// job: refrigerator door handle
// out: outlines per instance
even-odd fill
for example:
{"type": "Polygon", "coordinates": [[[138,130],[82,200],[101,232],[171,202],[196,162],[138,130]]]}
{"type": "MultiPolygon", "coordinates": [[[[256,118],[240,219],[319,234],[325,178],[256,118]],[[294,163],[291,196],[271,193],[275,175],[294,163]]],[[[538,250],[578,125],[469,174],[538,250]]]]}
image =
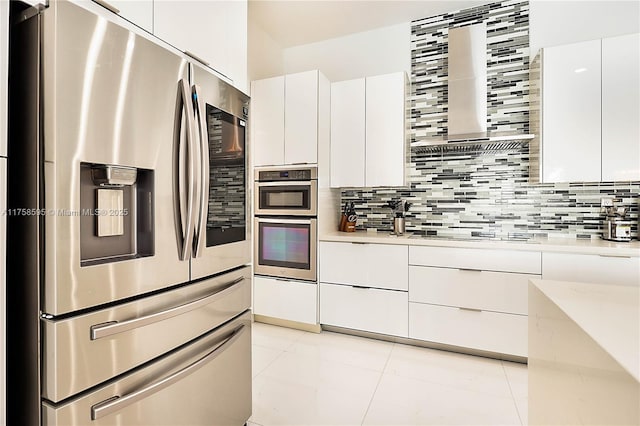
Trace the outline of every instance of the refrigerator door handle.
{"type": "Polygon", "coordinates": [[[206,237],[206,229],[208,209],[209,187],[209,147],[207,121],[205,104],[202,98],[201,93],[200,86],[194,84],[193,91],[196,118],[200,145],[199,153],[201,157],[200,160],[200,187],[198,220],[196,223],[196,232],[194,242],[194,248],[193,257],[200,257],[205,247],[206,237]]]}
{"type": "Polygon", "coordinates": [[[91,407],[91,420],[97,420],[121,410],[130,405],[141,401],[183,379],[212,361],[220,355],[229,347],[242,336],[246,330],[246,326],[242,325],[234,330],[223,340],[217,344],[215,348],[196,361],[180,370],[146,387],[122,396],[116,395],[96,404],[91,407]]]}
{"type": "Polygon", "coordinates": [[[243,281],[245,277],[240,277],[224,285],[222,289],[216,289],[215,292],[190,302],[165,310],[133,319],[120,322],[116,321],[112,321],[93,325],[90,328],[91,341],[139,328],[190,312],[201,307],[211,303],[218,299],[227,295],[241,287],[236,285],[243,281]]]}
{"type": "Polygon", "coordinates": [[[194,140],[194,115],[192,103],[190,99],[189,86],[185,80],[181,79],[178,83],[178,91],[176,101],[174,132],[174,206],[176,231],[180,250],[179,260],[188,260],[191,256],[190,249],[192,245],[194,228],[193,221],[195,182],[195,176],[194,167],[195,163],[194,140]],[[182,122],[184,118],[185,124],[186,146],[182,146],[182,122]],[[182,159],[183,147],[187,151],[186,171],[182,159]]]}

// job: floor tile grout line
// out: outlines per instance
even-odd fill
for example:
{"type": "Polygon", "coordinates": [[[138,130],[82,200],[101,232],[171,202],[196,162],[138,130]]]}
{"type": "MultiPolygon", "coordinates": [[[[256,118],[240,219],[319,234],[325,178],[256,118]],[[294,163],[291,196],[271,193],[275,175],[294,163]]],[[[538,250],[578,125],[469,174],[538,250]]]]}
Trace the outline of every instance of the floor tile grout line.
{"type": "Polygon", "coordinates": [[[393,352],[396,347],[397,343],[393,343],[393,346],[392,346],[384,366],[382,369],[380,373],[380,378],[379,378],[375,388],[368,405],[362,420],[360,424],[362,426],[364,423],[365,419],[366,419],[372,403],[374,399],[379,386],[385,373],[388,364],[393,352]]]}
{"type": "Polygon", "coordinates": [[[518,406],[514,392],[505,367],[504,360],[501,360],[500,363],[506,379],[510,392],[515,408],[516,408],[516,412],[518,415],[520,422],[521,425],[526,426],[524,422],[518,406]]]}
{"type": "MultiPolygon", "coordinates": [[[[256,378],[266,371],[269,367],[275,363],[282,355],[286,353],[286,351],[281,349],[273,349],[279,351],[280,353],[272,360],[265,366],[261,369],[261,371],[254,376],[253,375],[252,380],[256,378]]],[[[252,358],[253,356],[253,347],[252,349],[252,358]]],[[[268,349],[272,349],[273,348],[266,348],[268,349]]]]}

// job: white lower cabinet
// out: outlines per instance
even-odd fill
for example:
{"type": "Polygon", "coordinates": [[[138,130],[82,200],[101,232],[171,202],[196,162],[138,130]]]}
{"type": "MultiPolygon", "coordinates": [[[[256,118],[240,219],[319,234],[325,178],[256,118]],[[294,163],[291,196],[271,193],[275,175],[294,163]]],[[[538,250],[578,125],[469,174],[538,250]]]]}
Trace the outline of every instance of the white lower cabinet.
{"type": "Polygon", "coordinates": [[[320,320],[321,324],[401,337],[408,337],[408,293],[404,291],[389,290],[366,287],[358,287],[336,284],[320,283],[320,320]]]}
{"type": "Polygon", "coordinates": [[[474,349],[518,356],[526,357],[527,353],[528,317],[524,315],[506,314],[487,311],[481,311],[445,306],[417,303],[409,303],[409,338],[474,349]]]}
{"type": "Polygon", "coordinates": [[[429,247],[409,247],[409,338],[520,357],[527,357],[527,346],[528,280],[541,277],[541,253],[530,251],[429,247]]]}
{"type": "Polygon", "coordinates": [[[409,264],[414,265],[493,271],[535,274],[541,274],[541,259],[540,252],[530,251],[521,251],[498,249],[429,247],[410,246],[409,251],[409,264]]]}
{"type": "Polygon", "coordinates": [[[409,266],[409,298],[410,302],[426,303],[483,310],[490,311],[526,315],[528,310],[527,296],[528,284],[529,279],[541,277],[536,275],[444,268],[409,266]]]}
{"type": "Polygon", "coordinates": [[[554,280],[606,284],[619,285],[640,286],[640,257],[611,256],[586,254],[560,253],[542,253],[542,278],[546,280],[554,280]]]}
{"type": "Polygon", "coordinates": [[[384,289],[407,290],[408,276],[408,247],[403,245],[370,244],[334,242],[321,242],[319,246],[319,261],[320,281],[322,282],[371,287],[384,289]]]}
{"type": "Polygon", "coordinates": [[[317,324],[317,284],[313,282],[298,281],[257,276],[254,276],[253,314],[260,315],[281,319],[311,324],[317,324]]]}

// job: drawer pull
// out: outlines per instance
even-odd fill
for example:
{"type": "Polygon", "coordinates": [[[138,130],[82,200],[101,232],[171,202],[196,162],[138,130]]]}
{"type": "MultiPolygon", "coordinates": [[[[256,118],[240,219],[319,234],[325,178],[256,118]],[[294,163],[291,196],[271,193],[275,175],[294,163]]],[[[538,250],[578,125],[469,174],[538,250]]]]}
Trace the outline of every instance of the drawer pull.
{"type": "Polygon", "coordinates": [[[600,257],[609,258],[617,258],[630,259],[631,257],[632,256],[618,255],[609,255],[599,254],[600,257]]]}
{"type": "Polygon", "coordinates": [[[463,307],[458,307],[459,310],[461,310],[475,312],[482,312],[482,310],[480,309],[471,308],[463,307]]]}
{"type": "Polygon", "coordinates": [[[371,287],[363,286],[352,285],[351,287],[357,289],[371,289],[371,287]]]}
{"type": "Polygon", "coordinates": [[[481,272],[483,271],[479,269],[467,268],[458,268],[459,271],[472,272],[481,272]]]}
{"type": "Polygon", "coordinates": [[[175,317],[205,306],[241,288],[238,284],[245,280],[245,276],[241,276],[230,282],[223,285],[222,288],[216,288],[215,292],[190,302],[158,312],[144,316],[120,322],[114,321],[93,325],[90,328],[90,336],[91,340],[95,340],[149,325],[175,317]]]}
{"type": "Polygon", "coordinates": [[[364,242],[351,242],[351,244],[363,245],[367,244],[364,242]]]}

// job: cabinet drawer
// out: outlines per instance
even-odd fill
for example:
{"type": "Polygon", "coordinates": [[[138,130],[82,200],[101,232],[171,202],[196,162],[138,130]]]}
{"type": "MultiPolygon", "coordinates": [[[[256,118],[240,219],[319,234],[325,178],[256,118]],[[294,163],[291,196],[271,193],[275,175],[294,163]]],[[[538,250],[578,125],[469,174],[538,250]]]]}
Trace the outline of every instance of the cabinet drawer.
{"type": "Polygon", "coordinates": [[[449,307],[416,303],[409,303],[409,334],[410,338],[511,355],[527,357],[527,316],[483,311],[472,311],[449,307]]]}
{"type": "Polygon", "coordinates": [[[317,324],[317,285],[313,282],[304,282],[254,276],[254,289],[253,310],[254,314],[311,324],[317,324]]]}
{"type": "Polygon", "coordinates": [[[543,253],[542,262],[542,279],[620,285],[640,286],[640,257],[618,257],[564,253],[543,253]]]}
{"type": "Polygon", "coordinates": [[[517,314],[527,314],[527,292],[529,279],[540,278],[540,275],[509,273],[441,268],[410,266],[409,271],[409,301],[414,302],[427,303],[457,307],[463,307],[517,314]]]}
{"type": "Polygon", "coordinates": [[[408,331],[408,292],[375,289],[371,288],[357,288],[349,286],[320,283],[320,324],[330,325],[402,337],[407,337],[408,331]]]}
{"type": "Polygon", "coordinates": [[[540,252],[501,250],[490,249],[427,247],[410,246],[409,251],[409,263],[413,265],[483,270],[494,271],[539,274],[541,273],[541,256],[540,252]]]}
{"type": "Polygon", "coordinates": [[[330,283],[364,286],[385,289],[408,290],[408,247],[401,245],[366,244],[331,242],[321,242],[319,259],[320,273],[320,281],[330,283]]]}

